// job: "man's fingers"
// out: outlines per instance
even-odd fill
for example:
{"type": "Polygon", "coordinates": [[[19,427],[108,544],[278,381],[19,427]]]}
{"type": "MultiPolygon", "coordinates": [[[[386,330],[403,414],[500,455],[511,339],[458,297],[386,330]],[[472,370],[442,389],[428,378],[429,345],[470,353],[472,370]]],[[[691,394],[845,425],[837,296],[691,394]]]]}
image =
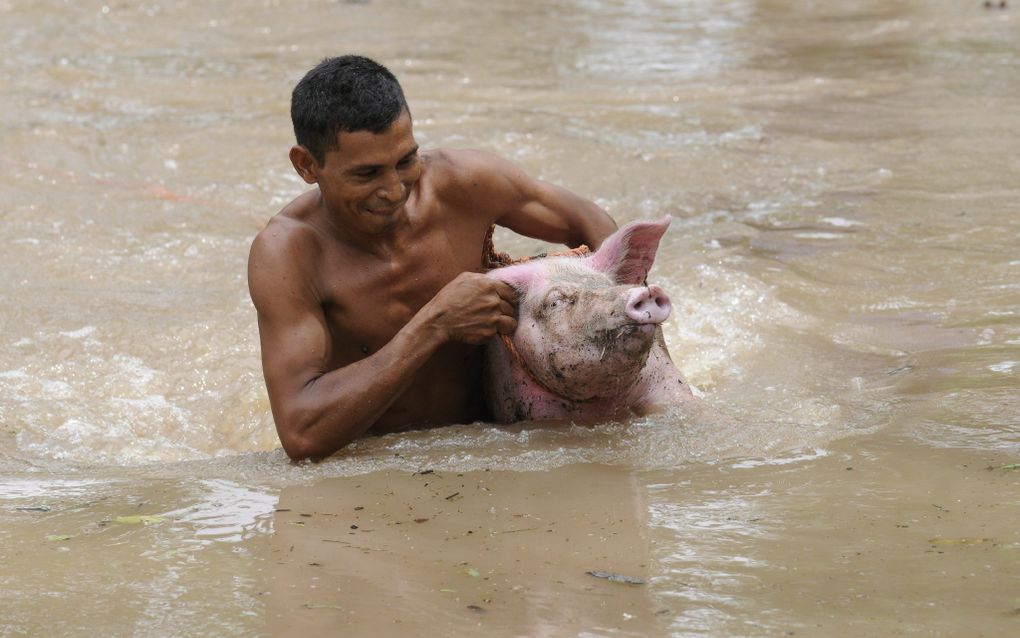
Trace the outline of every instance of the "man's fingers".
{"type": "Polygon", "coordinates": [[[500,309],[503,315],[513,317],[515,316],[515,309],[513,305],[504,299],[500,299],[500,309]]]}
{"type": "Polygon", "coordinates": [[[497,322],[497,331],[501,334],[511,334],[516,330],[517,322],[514,318],[507,316],[502,316],[497,322]]]}
{"type": "Polygon", "coordinates": [[[505,282],[499,280],[495,280],[495,291],[501,298],[512,303],[516,303],[519,296],[518,290],[513,286],[505,282]]]}

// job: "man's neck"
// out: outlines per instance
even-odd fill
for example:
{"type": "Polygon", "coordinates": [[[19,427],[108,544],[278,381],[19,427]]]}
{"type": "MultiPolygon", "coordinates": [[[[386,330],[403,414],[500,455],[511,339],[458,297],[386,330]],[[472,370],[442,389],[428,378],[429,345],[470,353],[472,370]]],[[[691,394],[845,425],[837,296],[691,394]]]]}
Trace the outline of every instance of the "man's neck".
{"type": "Polygon", "coordinates": [[[347,224],[336,214],[328,210],[324,205],[320,204],[317,224],[322,231],[331,237],[357,251],[387,259],[394,254],[399,253],[406,244],[411,224],[406,208],[391,224],[381,226],[375,229],[363,229],[354,224],[347,224]]]}

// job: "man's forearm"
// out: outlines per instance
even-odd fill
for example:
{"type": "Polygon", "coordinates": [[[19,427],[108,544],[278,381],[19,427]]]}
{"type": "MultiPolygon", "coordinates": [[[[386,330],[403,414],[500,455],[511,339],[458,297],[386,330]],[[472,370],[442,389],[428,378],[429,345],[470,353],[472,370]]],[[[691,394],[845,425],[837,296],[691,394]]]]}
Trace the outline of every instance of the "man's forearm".
{"type": "Polygon", "coordinates": [[[565,188],[545,182],[539,182],[540,186],[538,193],[543,206],[566,225],[566,238],[564,243],[574,249],[582,244],[586,245],[593,251],[598,249],[603,241],[617,229],[617,225],[607,212],[590,200],[580,196],[565,188]]]}
{"type": "Polygon", "coordinates": [[[381,349],[369,357],[314,378],[301,389],[284,414],[274,412],[281,441],[287,454],[295,460],[326,457],[347,445],[370,429],[410,385],[415,374],[444,341],[443,336],[429,326],[428,318],[419,313],[381,349]]]}
{"type": "Polygon", "coordinates": [[[602,208],[590,201],[584,200],[584,210],[582,214],[577,235],[570,247],[575,247],[583,243],[593,251],[597,250],[603,241],[617,229],[617,224],[602,208]]]}

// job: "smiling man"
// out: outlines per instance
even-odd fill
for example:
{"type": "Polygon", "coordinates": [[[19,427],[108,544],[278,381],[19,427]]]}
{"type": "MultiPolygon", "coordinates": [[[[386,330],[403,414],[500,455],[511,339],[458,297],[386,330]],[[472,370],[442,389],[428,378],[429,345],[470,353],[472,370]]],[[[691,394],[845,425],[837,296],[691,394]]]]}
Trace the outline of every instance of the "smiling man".
{"type": "Polygon", "coordinates": [[[420,150],[414,138],[411,116],[398,81],[386,68],[361,56],[324,59],[293,90],[291,112],[297,143],[290,151],[290,160],[303,181],[317,186],[285,206],[254,239],[248,263],[249,288],[258,316],[264,374],[277,431],[286,453],[293,459],[326,457],[367,432],[381,433],[485,419],[480,387],[482,344],[494,335],[514,331],[516,292],[512,287],[481,275],[484,240],[492,223],[547,241],[596,248],[616,227],[611,218],[595,204],[552,184],[530,178],[515,165],[487,153],[463,150],[420,150]]]}

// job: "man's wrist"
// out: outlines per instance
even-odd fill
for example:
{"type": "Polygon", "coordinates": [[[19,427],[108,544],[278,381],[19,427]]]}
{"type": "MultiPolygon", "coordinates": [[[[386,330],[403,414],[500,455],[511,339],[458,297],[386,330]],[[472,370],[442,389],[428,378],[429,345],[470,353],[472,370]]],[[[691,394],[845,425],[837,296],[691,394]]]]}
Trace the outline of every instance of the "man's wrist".
{"type": "Polygon", "coordinates": [[[438,314],[429,303],[424,306],[411,320],[401,332],[406,334],[412,347],[417,346],[426,348],[430,354],[435,349],[450,340],[449,334],[442,327],[438,314]]]}

